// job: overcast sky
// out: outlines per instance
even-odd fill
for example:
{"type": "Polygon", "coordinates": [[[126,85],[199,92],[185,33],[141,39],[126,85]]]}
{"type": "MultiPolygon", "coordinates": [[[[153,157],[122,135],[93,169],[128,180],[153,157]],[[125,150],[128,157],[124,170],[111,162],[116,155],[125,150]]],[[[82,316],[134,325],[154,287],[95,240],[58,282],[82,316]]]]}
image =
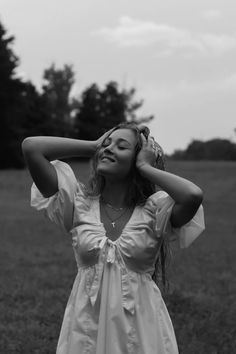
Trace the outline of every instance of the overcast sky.
{"type": "Polygon", "coordinates": [[[117,81],[121,87],[129,88],[134,85],[137,90],[137,99],[144,98],[144,104],[140,114],[154,114],[155,118],[150,125],[152,134],[169,154],[176,149],[184,149],[192,139],[207,140],[216,137],[226,138],[236,142],[234,130],[236,126],[236,0],[167,0],[163,1],[151,0],[70,0],[0,0],[0,18],[8,33],[15,36],[14,52],[20,57],[19,73],[25,78],[29,79],[39,88],[41,87],[43,70],[54,62],[58,68],[66,64],[73,64],[76,75],[76,84],[73,92],[78,94],[95,81],[101,86],[111,80],[117,81]]]}

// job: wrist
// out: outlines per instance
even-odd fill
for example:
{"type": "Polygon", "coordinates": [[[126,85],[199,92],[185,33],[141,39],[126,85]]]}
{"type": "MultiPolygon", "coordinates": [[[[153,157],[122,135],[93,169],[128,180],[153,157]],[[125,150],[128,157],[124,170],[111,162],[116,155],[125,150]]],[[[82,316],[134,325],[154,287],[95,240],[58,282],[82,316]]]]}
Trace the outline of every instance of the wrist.
{"type": "Polygon", "coordinates": [[[77,140],[76,156],[81,157],[83,157],[92,158],[96,151],[97,147],[96,141],[88,140],[77,140]]]}
{"type": "Polygon", "coordinates": [[[142,163],[136,164],[136,168],[137,168],[140,174],[146,173],[145,172],[151,165],[149,163],[145,162],[140,162],[142,163]]]}
{"type": "Polygon", "coordinates": [[[91,141],[90,143],[90,147],[91,157],[94,155],[97,149],[98,145],[97,141],[95,140],[96,141],[91,141]]]}

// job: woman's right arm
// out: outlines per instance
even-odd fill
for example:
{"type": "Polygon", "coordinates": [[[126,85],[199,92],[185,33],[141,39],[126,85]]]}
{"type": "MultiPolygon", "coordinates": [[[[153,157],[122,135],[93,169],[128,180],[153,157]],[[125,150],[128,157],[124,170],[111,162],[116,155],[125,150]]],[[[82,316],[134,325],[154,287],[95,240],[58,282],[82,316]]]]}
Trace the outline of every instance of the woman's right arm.
{"type": "Polygon", "coordinates": [[[49,162],[52,160],[76,156],[81,157],[92,157],[96,150],[98,141],[90,141],[58,137],[38,136],[36,137],[27,137],[22,143],[22,149],[26,163],[33,180],[37,187],[44,197],[49,197],[55,194],[58,190],[58,183],[57,174],[54,166],[49,162]]]}

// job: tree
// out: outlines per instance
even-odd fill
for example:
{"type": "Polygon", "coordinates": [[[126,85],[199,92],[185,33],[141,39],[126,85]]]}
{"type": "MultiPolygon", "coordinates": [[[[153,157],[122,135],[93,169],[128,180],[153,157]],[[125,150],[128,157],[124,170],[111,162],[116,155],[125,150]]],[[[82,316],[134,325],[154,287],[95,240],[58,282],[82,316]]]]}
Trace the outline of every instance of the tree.
{"type": "Polygon", "coordinates": [[[70,96],[71,90],[75,81],[75,75],[73,69],[71,65],[66,65],[61,69],[56,69],[54,63],[49,68],[44,71],[43,80],[44,78],[45,83],[42,88],[43,92],[42,97],[46,100],[48,108],[49,113],[53,122],[54,128],[54,135],[63,136],[69,136],[72,134],[73,122],[71,115],[73,110],[75,106],[76,100],[71,101],[70,96]]]}
{"type": "Polygon", "coordinates": [[[6,30],[0,22],[0,122],[1,126],[0,133],[0,168],[4,168],[14,166],[21,167],[23,163],[20,147],[21,140],[20,131],[20,115],[22,108],[22,94],[24,90],[24,83],[19,80],[16,76],[15,71],[19,63],[17,56],[13,52],[12,47],[11,49],[15,37],[6,35],[6,30]]]}
{"type": "Polygon", "coordinates": [[[186,158],[192,160],[199,160],[204,158],[205,155],[206,157],[206,146],[204,142],[197,140],[193,140],[188,146],[185,153],[186,158]]]}
{"type": "Polygon", "coordinates": [[[21,121],[21,131],[22,139],[28,136],[45,135],[55,135],[54,132],[55,127],[49,111],[48,102],[45,97],[38,92],[35,87],[31,82],[25,83],[25,87],[23,95],[24,99],[23,100],[23,113],[21,121]]]}
{"type": "Polygon", "coordinates": [[[92,84],[83,92],[75,119],[75,136],[76,136],[82,139],[90,139],[92,140],[97,138],[110,128],[122,122],[129,121],[134,121],[138,123],[146,122],[151,120],[153,116],[137,118],[136,112],[142,105],[144,101],[134,101],[135,89],[125,90],[120,91],[116,82],[112,81],[105,86],[104,90],[101,90],[96,84],[92,84]]]}
{"type": "Polygon", "coordinates": [[[197,140],[193,140],[187,147],[186,150],[176,150],[171,157],[172,158],[178,160],[232,160],[236,160],[236,145],[227,139],[223,139],[215,138],[205,142],[197,140]]]}

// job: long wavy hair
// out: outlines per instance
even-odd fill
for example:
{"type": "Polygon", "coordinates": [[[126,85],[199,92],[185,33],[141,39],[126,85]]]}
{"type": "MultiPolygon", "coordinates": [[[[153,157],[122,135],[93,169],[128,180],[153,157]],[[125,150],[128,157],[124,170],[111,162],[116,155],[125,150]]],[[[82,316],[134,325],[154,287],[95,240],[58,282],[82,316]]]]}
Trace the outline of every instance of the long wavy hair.
{"type": "MultiPolygon", "coordinates": [[[[126,197],[126,204],[130,206],[137,205],[144,205],[148,197],[160,189],[158,186],[152,183],[146,178],[142,177],[135,165],[137,156],[142,147],[141,132],[145,137],[147,139],[150,133],[149,128],[145,126],[138,127],[136,123],[125,122],[114,127],[106,138],[114,131],[120,129],[129,129],[134,132],[136,138],[135,157],[129,178],[131,183],[130,182],[129,192],[126,197]]],[[[159,287],[159,285],[161,279],[164,290],[166,290],[168,284],[166,274],[167,264],[169,263],[170,249],[168,239],[162,238],[159,254],[155,263],[155,269],[152,278],[159,287]]],[[[97,149],[91,161],[91,172],[87,190],[86,189],[87,196],[97,196],[101,194],[105,186],[105,177],[97,173],[97,168],[100,149],[102,145],[102,143],[97,149]]],[[[158,144],[159,153],[156,159],[154,167],[165,171],[165,160],[162,148],[158,144]]]]}

